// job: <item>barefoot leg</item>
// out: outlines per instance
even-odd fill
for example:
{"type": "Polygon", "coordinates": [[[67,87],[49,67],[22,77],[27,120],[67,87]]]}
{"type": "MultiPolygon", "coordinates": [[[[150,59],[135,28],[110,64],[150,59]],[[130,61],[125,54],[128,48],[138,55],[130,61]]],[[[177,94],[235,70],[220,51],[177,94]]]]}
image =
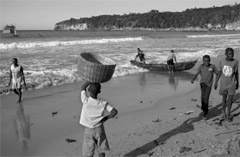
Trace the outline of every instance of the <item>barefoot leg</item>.
{"type": "Polygon", "coordinates": [[[222,106],[223,104],[222,110],[223,118],[226,119],[226,103],[227,95],[223,95],[222,98],[222,106]]]}
{"type": "Polygon", "coordinates": [[[231,115],[230,117],[232,105],[233,95],[229,95],[228,97],[227,104],[227,117],[226,117],[228,121],[231,121],[231,115]]]}

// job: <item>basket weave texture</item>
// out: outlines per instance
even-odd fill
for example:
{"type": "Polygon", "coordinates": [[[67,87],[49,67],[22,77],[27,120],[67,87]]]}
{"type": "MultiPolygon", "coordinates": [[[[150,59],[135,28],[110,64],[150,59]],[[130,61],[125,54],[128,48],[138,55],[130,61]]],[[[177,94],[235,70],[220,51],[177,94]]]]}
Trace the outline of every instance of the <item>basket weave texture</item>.
{"type": "Polygon", "coordinates": [[[103,83],[108,81],[111,79],[115,69],[116,65],[116,64],[114,61],[99,54],[91,53],[84,52],[79,55],[78,62],[78,67],[77,72],[83,79],[93,83],[103,83]]]}

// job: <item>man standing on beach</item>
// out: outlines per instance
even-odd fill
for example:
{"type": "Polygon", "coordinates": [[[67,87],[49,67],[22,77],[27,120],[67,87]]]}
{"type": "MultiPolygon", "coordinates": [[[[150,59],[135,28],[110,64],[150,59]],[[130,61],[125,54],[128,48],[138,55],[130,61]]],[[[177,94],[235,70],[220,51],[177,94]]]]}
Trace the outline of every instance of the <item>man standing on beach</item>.
{"type": "Polygon", "coordinates": [[[172,51],[171,49],[171,51],[168,56],[167,58],[167,62],[169,71],[169,73],[174,71],[174,59],[177,64],[176,56],[173,49],[172,51]]]}
{"type": "Polygon", "coordinates": [[[217,83],[220,78],[220,87],[219,94],[222,95],[222,100],[223,108],[222,113],[223,111],[223,118],[228,120],[229,122],[232,121],[231,116],[230,118],[231,109],[233,101],[233,95],[235,94],[235,90],[237,90],[239,86],[239,84],[238,61],[232,57],[234,57],[234,50],[231,48],[227,48],[225,51],[226,58],[220,61],[219,66],[219,70],[220,72],[217,78],[216,79],[215,88],[216,90],[218,85],[217,83]],[[226,110],[227,107],[227,112],[226,110]],[[228,97],[228,101],[227,99],[228,97]]]}
{"type": "Polygon", "coordinates": [[[17,58],[13,58],[12,61],[12,63],[10,67],[10,75],[9,88],[10,86],[13,90],[15,94],[16,93],[19,97],[18,102],[21,102],[22,100],[22,82],[26,88],[25,76],[24,78],[24,76],[23,67],[18,64],[18,62],[17,58]]]}

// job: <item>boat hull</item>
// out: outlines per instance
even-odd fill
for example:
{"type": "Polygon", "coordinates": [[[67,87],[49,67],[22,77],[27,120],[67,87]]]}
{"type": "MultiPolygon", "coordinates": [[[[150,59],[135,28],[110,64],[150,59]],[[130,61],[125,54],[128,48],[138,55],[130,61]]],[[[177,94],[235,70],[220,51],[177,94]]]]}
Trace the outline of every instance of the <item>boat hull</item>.
{"type": "MultiPolygon", "coordinates": [[[[134,65],[142,68],[147,69],[151,71],[168,71],[168,65],[166,64],[144,64],[134,60],[129,61],[134,65]]],[[[188,70],[194,67],[197,62],[197,60],[193,60],[195,61],[183,62],[175,63],[174,66],[174,71],[181,71],[188,70]]]]}

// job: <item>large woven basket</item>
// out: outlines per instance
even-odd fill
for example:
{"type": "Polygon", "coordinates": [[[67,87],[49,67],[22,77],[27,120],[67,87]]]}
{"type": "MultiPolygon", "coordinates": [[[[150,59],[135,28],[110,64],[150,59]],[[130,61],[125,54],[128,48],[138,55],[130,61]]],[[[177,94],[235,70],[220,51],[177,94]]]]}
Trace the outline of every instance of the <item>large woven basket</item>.
{"type": "Polygon", "coordinates": [[[101,83],[109,81],[111,79],[115,69],[116,65],[116,64],[114,61],[99,54],[89,53],[82,53],[79,55],[78,62],[78,69],[77,71],[80,76],[85,80],[96,83],[101,83]]]}

